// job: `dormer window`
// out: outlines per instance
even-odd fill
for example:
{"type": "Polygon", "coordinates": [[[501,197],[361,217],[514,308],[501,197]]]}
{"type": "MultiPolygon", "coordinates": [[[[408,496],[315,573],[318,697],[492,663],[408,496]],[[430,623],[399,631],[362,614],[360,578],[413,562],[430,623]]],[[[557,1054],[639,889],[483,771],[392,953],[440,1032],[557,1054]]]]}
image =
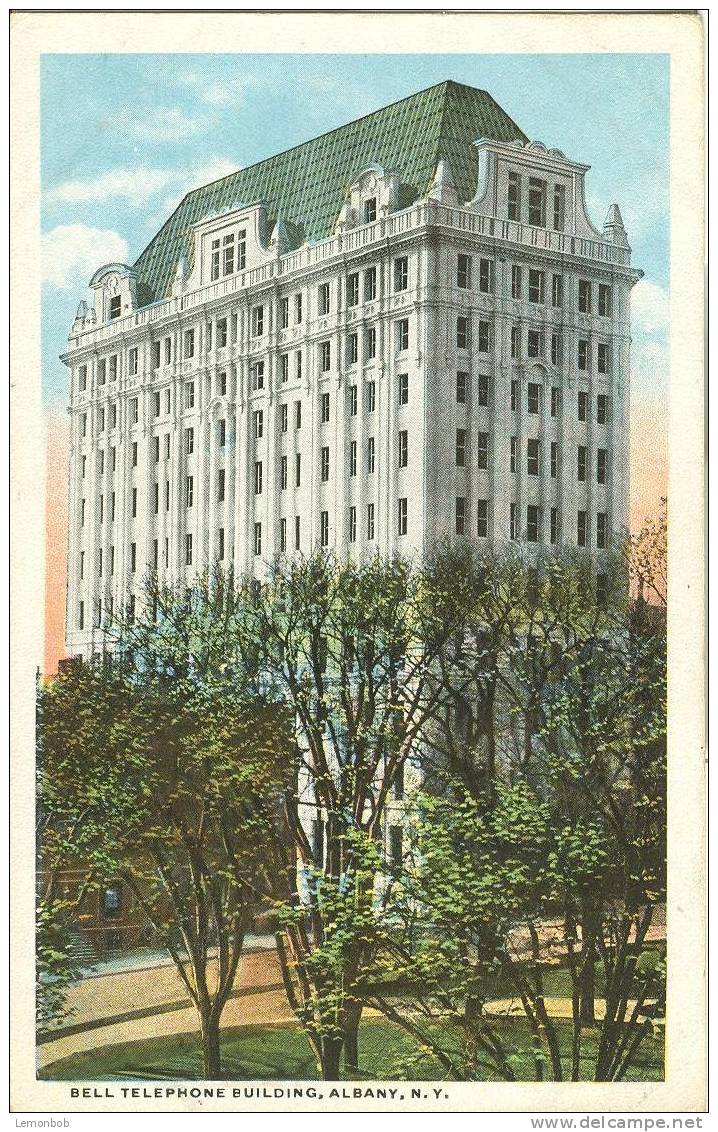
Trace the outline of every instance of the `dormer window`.
{"type": "Polygon", "coordinates": [[[508,219],[516,221],[520,221],[521,217],[520,189],[520,177],[518,173],[511,171],[508,175],[508,199],[507,203],[508,219]]]}
{"type": "Polygon", "coordinates": [[[234,271],[235,251],[234,242],[235,238],[233,233],[223,237],[223,276],[231,275],[234,271]]]}
{"type": "Polygon", "coordinates": [[[546,223],[546,182],[538,178],[531,177],[529,180],[529,186],[528,221],[530,225],[538,227],[545,227],[546,223]]]}
{"type": "Polygon", "coordinates": [[[557,231],[563,231],[565,220],[565,187],[557,183],[554,187],[553,218],[553,228],[557,231]]]}
{"type": "Polygon", "coordinates": [[[211,250],[211,265],[210,278],[212,282],[220,278],[220,239],[216,239],[212,241],[211,250]]]}
{"type": "Polygon", "coordinates": [[[364,223],[374,222],[377,217],[377,197],[371,197],[364,202],[364,223]]]}
{"type": "Polygon", "coordinates": [[[109,308],[110,321],[121,316],[121,295],[111,296],[110,303],[110,310],[109,308]]]}

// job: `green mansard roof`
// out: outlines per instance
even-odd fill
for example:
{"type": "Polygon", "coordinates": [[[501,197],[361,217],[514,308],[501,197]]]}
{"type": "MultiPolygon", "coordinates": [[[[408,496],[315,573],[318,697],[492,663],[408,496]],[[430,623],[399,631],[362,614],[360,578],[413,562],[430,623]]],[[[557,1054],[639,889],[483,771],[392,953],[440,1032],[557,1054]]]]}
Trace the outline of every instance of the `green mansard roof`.
{"type": "Polygon", "coordinates": [[[300,242],[312,242],[331,236],[349,184],[369,164],[397,169],[402,187],[402,208],[426,195],[439,159],[448,160],[460,201],[469,201],[475,194],[477,182],[477,161],[474,143],[480,136],[499,141],[527,140],[522,131],[487,92],[448,80],[402,100],[189,193],[136,261],[139,297],[142,304],[166,297],[181,253],[191,261],[190,227],[206,216],[234,205],[266,202],[270,224],[280,215],[297,229],[300,242]]]}

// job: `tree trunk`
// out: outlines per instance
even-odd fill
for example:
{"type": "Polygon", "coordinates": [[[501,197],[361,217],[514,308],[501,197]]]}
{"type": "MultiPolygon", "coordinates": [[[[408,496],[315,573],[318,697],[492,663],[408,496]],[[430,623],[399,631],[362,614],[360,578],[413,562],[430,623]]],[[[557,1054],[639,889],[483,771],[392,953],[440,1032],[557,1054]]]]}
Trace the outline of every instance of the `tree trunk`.
{"type": "Polygon", "coordinates": [[[343,1059],[345,1072],[351,1074],[358,1074],[359,1064],[358,1032],[362,1011],[362,1005],[360,1004],[356,1007],[350,1008],[347,1013],[347,1019],[344,1029],[344,1038],[343,1059]]]}
{"type": "Polygon", "coordinates": [[[201,1015],[201,1038],[203,1069],[203,1079],[208,1080],[221,1080],[221,1055],[219,1025],[218,1021],[213,1020],[207,1015],[201,1015]]]}
{"type": "Polygon", "coordinates": [[[590,902],[584,902],[583,912],[582,937],[581,974],[579,979],[580,1001],[580,1020],[583,1027],[594,1027],[596,1023],[595,1018],[595,979],[596,957],[595,940],[598,927],[595,911],[590,902]]]}
{"type": "Polygon", "coordinates": [[[323,1038],[321,1046],[321,1067],[323,1080],[328,1081],[335,1081],[340,1079],[340,1064],[343,1042],[341,1038],[323,1038]]]}

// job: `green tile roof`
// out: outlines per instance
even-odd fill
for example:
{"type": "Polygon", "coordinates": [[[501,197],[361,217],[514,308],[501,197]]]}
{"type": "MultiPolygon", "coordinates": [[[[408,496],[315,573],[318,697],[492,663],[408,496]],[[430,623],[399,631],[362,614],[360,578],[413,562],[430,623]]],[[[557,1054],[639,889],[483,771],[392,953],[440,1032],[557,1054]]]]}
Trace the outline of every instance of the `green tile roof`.
{"type": "Polygon", "coordinates": [[[280,215],[297,229],[299,241],[313,242],[330,236],[350,182],[364,167],[374,164],[398,170],[402,187],[401,206],[406,207],[427,192],[438,161],[443,158],[449,162],[460,200],[471,200],[477,185],[477,158],[473,142],[482,136],[498,141],[527,140],[524,134],[487,92],[447,80],[279,154],[188,193],[134,264],[138,275],[138,299],[143,304],[166,297],[181,253],[192,263],[190,227],[209,214],[239,203],[249,204],[262,200],[267,205],[270,224],[280,215]]]}

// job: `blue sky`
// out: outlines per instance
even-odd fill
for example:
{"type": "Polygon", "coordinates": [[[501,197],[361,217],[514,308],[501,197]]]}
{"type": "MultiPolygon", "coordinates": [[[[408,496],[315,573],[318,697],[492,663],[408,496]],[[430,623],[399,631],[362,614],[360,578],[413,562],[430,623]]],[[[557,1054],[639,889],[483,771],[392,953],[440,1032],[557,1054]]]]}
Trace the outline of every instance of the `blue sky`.
{"type": "Polygon", "coordinates": [[[669,60],[665,55],[297,55],[44,55],[42,61],[43,392],[48,409],[62,408],[66,399],[66,370],[59,360],[78,301],[87,297],[87,282],[96,267],[114,258],[133,262],[182,197],[191,188],[280,151],[446,78],[487,89],[526,133],[593,167],[587,177],[587,197],[592,220],[600,227],[610,202],[619,202],[633,250],[633,262],[647,273],[634,292],[634,396],[660,410],[666,398],[669,258],[669,60]]]}

